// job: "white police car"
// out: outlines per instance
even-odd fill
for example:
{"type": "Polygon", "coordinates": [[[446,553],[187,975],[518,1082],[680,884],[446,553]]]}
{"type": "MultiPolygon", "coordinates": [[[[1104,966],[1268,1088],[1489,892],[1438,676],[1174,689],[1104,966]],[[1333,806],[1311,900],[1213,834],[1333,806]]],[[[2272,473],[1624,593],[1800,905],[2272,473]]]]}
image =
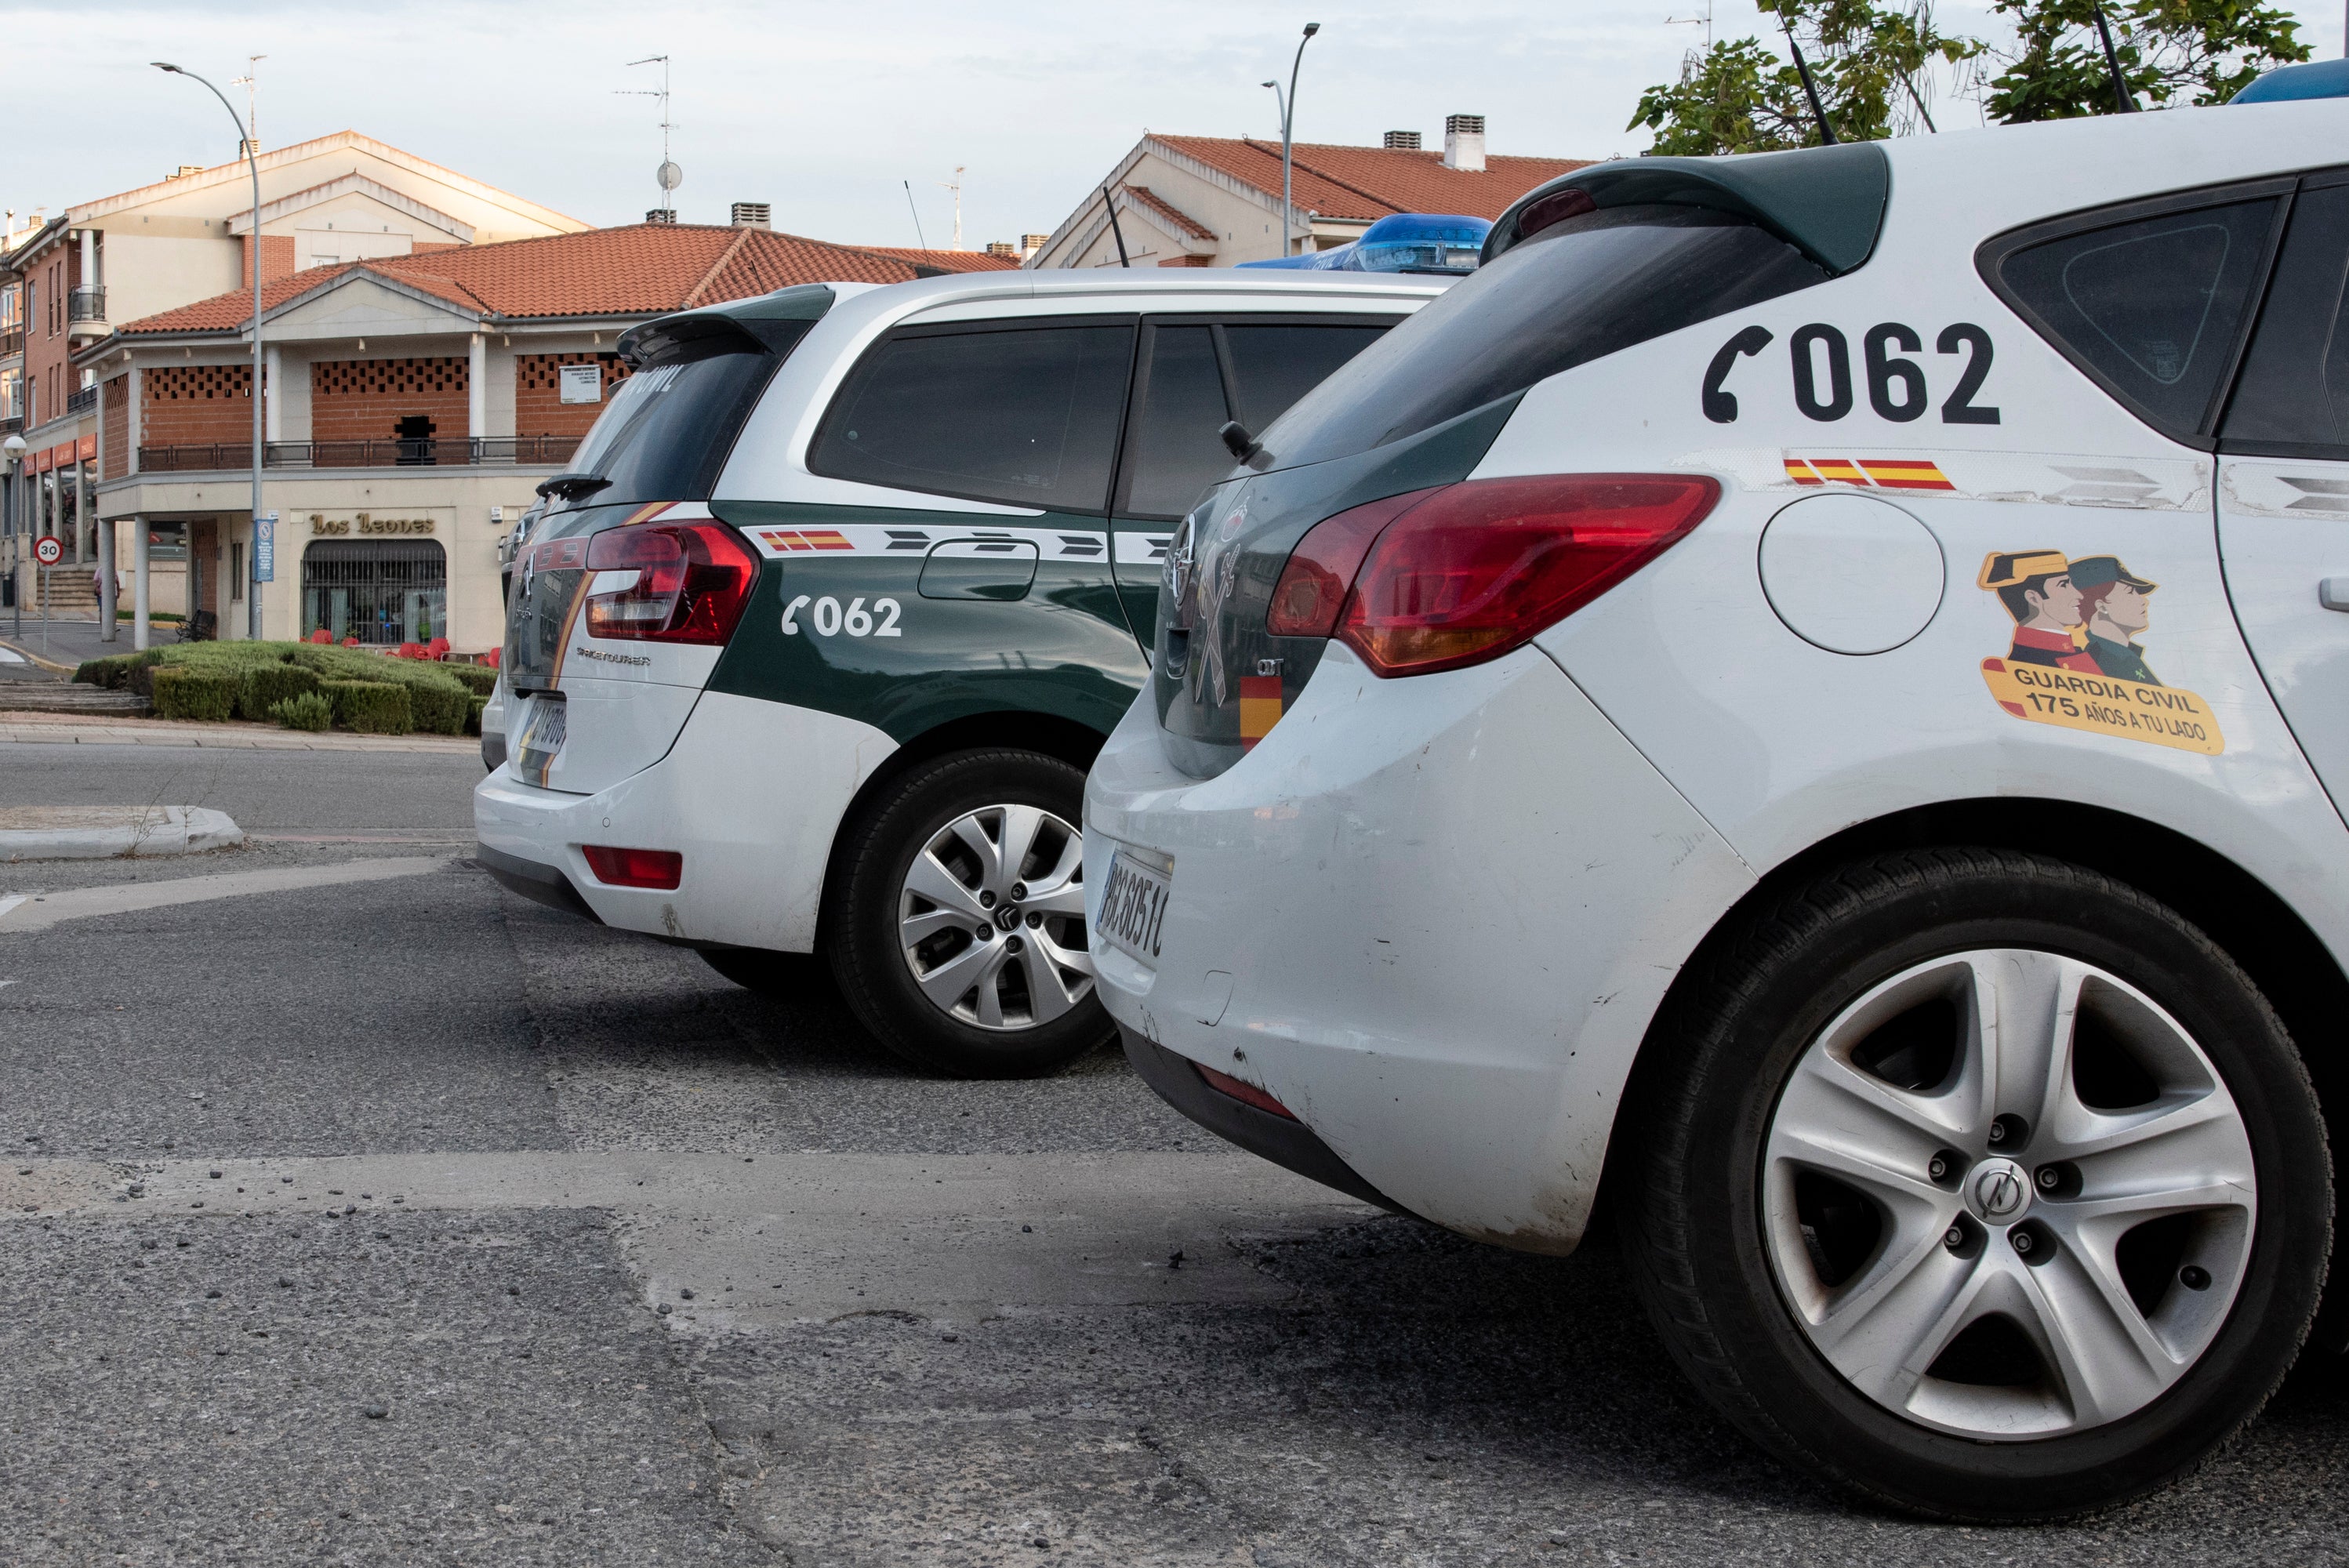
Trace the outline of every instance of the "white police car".
{"type": "Polygon", "coordinates": [[[1093,765],[1084,841],[1099,986],[1139,1068],[1173,1103],[1235,1141],[1374,1201],[1499,1244],[1561,1253],[1577,1246],[1603,1191],[1656,1322],[1692,1380],[1769,1449],[1875,1499],[1943,1516],[2013,1520],[2089,1509],[2180,1473],[2254,1415],[2300,1353],[2327,1278],[2349,921],[2349,105],[2330,101],[2149,114],[1742,159],[1619,160],[1537,191],[1496,224],[1484,269],[1303,399],[1185,524],[1169,556],[1151,684],[1093,765]]]}
{"type": "Polygon", "coordinates": [[[1233,451],[1330,372],[1449,286],[1451,278],[1161,271],[967,274],[889,286],[812,285],[656,320],[622,339],[634,367],[514,553],[501,710],[483,744],[493,769],[474,794],[481,861],[511,888],[592,919],[695,946],[728,977],[765,989],[804,987],[818,953],[863,1020],[893,1049],[936,1069],[988,1076],[1046,1072],[1108,1037],[1085,942],[1078,824],[1083,769],[1144,680],[1159,554],[1185,511],[1234,464],[1233,451]]]}

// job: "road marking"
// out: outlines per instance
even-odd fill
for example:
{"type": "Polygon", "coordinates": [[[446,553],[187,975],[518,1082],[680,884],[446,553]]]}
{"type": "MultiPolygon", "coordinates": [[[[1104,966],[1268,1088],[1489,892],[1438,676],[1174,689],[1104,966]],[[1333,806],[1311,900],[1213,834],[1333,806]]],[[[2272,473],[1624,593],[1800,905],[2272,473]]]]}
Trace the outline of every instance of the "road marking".
{"type": "Polygon", "coordinates": [[[67,891],[37,896],[18,895],[0,902],[0,935],[42,931],[68,920],[127,913],[182,903],[248,896],[424,874],[461,862],[437,857],[360,860],[322,866],[282,868],[67,891]]]}
{"type": "Polygon", "coordinates": [[[619,1215],[623,1245],[647,1301],[672,1305],[677,1328],[897,1312],[968,1322],[999,1310],[1288,1301],[1293,1288],[1257,1269],[1236,1239],[1308,1234],[1380,1212],[1262,1161],[1231,1152],[1017,1155],[725,1154],[606,1150],[175,1160],[120,1164],[42,1159],[0,1168],[0,1222],[59,1218],[270,1221],[308,1216],[368,1225],[408,1211],[598,1210],[619,1215]]]}
{"type": "Polygon", "coordinates": [[[13,650],[0,645],[0,664],[7,664],[21,665],[26,662],[23,656],[13,650]]]}

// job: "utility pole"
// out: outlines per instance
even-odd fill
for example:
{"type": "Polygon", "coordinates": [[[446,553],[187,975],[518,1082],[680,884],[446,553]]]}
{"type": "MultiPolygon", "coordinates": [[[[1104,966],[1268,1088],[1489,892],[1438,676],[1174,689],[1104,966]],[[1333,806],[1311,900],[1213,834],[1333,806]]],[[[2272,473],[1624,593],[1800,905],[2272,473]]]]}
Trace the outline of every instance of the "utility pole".
{"type": "MultiPolygon", "coordinates": [[[[252,181],[252,258],[253,315],[251,497],[252,520],[246,565],[249,637],[259,640],[263,626],[260,584],[261,545],[264,529],[264,396],[261,213],[262,208],[256,154],[248,131],[244,151],[252,181]]],[[[212,91],[242,131],[245,129],[224,94],[207,79],[167,62],[150,62],[157,68],[198,81],[212,91]]]]}
{"type": "Polygon", "coordinates": [[[943,188],[949,190],[953,196],[954,216],[951,249],[958,253],[964,248],[961,207],[962,180],[966,166],[957,166],[954,171],[955,178],[951,181],[936,182],[943,188]]]}

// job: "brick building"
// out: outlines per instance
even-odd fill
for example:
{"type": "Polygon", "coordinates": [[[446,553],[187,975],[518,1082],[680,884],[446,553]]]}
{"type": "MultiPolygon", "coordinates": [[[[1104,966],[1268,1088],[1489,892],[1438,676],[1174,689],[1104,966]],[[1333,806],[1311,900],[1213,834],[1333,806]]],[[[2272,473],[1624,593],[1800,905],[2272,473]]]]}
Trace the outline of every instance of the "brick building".
{"type": "Polygon", "coordinates": [[[1123,232],[1126,262],[1137,266],[1226,266],[1333,247],[1358,238],[1372,222],[1397,212],[1441,212],[1495,219],[1516,198],[1547,180],[1587,165],[1589,160],[1487,155],[1483,116],[1448,116],[1443,151],[1423,149],[1416,131],[1389,131],[1381,148],[1299,143],[1291,149],[1292,208],[1283,224],[1281,147],[1278,140],[1146,134],[1050,237],[1031,249],[1025,265],[1044,268],[1120,265],[1119,232],[1123,232]],[[1118,191],[1116,229],[1104,204],[1104,190],[1118,191]]]}
{"type": "MultiPolygon", "coordinates": [[[[651,316],[815,281],[885,284],[950,270],[1017,267],[1018,257],[831,245],[748,223],[732,227],[651,224],[315,263],[276,277],[264,260],[264,505],[276,514],[274,579],[263,586],[263,635],[298,638],[319,628],[374,644],[449,638],[461,650],[488,649],[502,635],[496,545],[543,480],[561,469],[626,372],[615,351],[619,334],[651,316]]],[[[183,601],[232,637],[245,635],[252,402],[252,296],[234,290],[119,325],[72,359],[96,388],[94,515],[104,523],[133,522],[123,561],[156,592],[159,550],[183,559],[183,601]]]]}
{"type": "Polygon", "coordinates": [[[79,355],[112,333],[112,322],[142,318],[249,284],[256,238],[264,280],[323,264],[584,231],[585,224],[351,130],[259,152],[262,211],[254,213],[252,177],[243,160],[213,167],[186,166],[150,185],[81,202],[0,246],[0,285],[17,291],[21,336],[0,325],[0,394],[13,385],[25,439],[28,532],[56,532],[82,571],[65,574],[84,602],[98,541],[88,491],[94,481],[101,396],[79,355]]]}

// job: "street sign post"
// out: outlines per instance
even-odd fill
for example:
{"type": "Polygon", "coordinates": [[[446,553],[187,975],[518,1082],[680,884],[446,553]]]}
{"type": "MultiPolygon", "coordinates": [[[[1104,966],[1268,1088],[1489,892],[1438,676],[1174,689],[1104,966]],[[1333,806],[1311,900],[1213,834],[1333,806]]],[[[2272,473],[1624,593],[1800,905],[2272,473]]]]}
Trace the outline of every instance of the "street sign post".
{"type": "Polygon", "coordinates": [[[274,533],[279,515],[273,511],[263,514],[257,521],[254,552],[254,581],[257,583],[271,583],[274,577],[274,533]]]}
{"type": "Polygon", "coordinates": [[[63,542],[57,537],[45,535],[38,540],[36,546],[36,559],[42,566],[55,566],[61,562],[64,552],[63,542]]]}

